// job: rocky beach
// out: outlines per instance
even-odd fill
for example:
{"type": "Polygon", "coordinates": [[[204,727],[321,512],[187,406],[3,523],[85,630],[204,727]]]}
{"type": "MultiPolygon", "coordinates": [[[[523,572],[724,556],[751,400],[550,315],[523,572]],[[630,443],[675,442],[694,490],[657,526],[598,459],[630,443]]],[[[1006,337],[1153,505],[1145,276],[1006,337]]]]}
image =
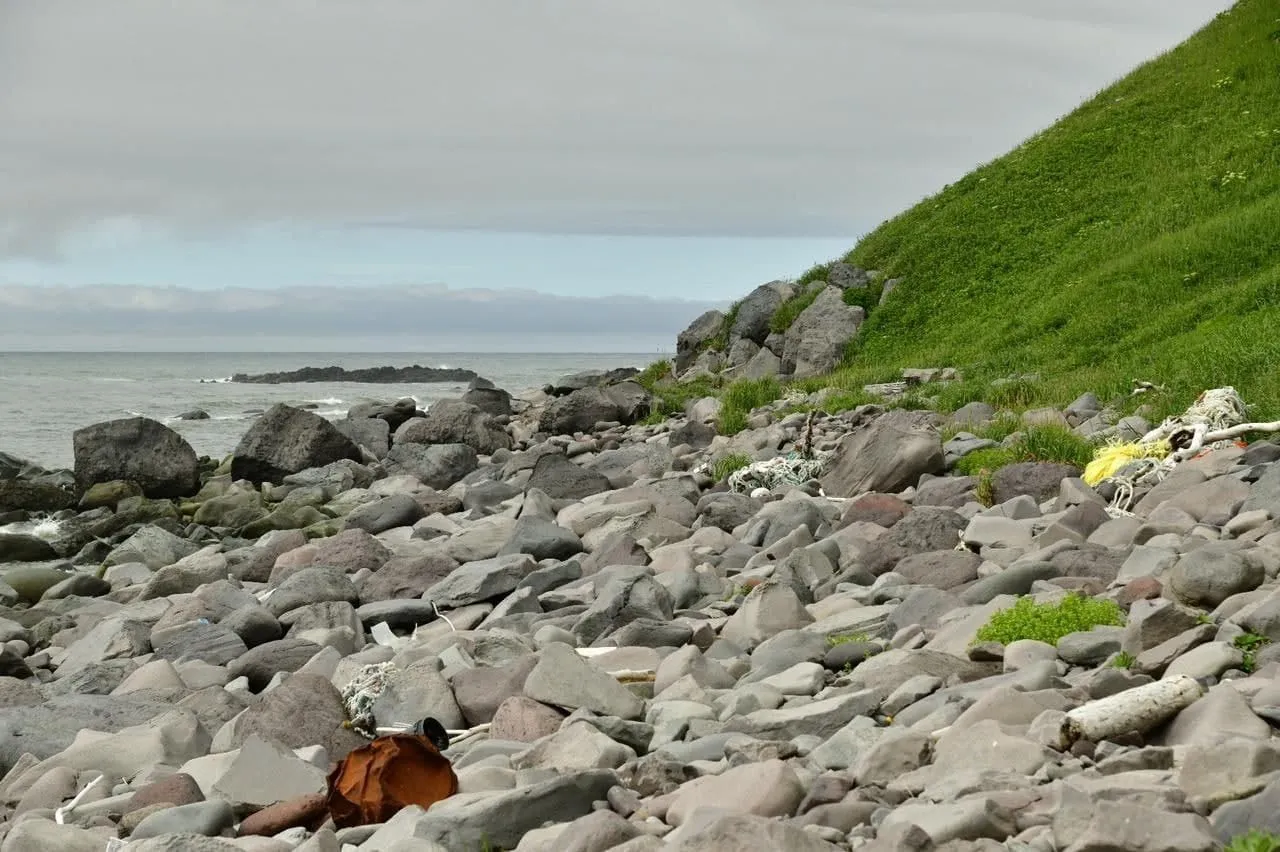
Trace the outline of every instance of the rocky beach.
{"type": "MultiPolygon", "coordinates": [[[[143,416],[103,422],[74,433],[75,469],[50,471],[0,455],[0,852],[134,850],[643,852],[973,850],[1191,852],[1213,850],[1253,828],[1280,832],[1280,644],[1280,445],[1265,441],[1221,447],[1189,459],[1118,509],[1107,487],[1086,485],[1080,466],[1028,460],[975,476],[955,470],[966,456],[995,445],[974,433],[1006,413],[977,402],[948,415],[875,403],[828,414],[829,390],[761,405],[733,437],[716,433],[721,400],[699,397],[664,419],[634,370],[582,373],[519,396],[481,385],[420,410],[412,399],[356,406],[336,422],[281,403],[254,420],[227,459],[202,458],[171,428],[143,416]],[[334,816],[331,791],[345,757],[427,718],[448,729],[444,792],[366,820],[334,816]]],[[[1086,396],[1068,408],[1020,413],[1027,428],[1048,421],[1092,439],[1141,435],[1150,425],[1086,396]]],[[[911,381],[944,381],[954,371],[913,371],[911,381]]],[[[826,351],[781,357],[823,366],[826,351]]]]}

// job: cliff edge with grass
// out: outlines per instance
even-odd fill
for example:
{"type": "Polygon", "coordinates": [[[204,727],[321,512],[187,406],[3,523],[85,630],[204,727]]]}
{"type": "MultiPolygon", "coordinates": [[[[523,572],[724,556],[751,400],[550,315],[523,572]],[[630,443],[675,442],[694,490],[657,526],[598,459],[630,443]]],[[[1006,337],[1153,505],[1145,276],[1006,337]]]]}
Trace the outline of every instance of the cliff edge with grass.
{"type": "MultiPolygon", "coordinates": [[[[1257,412],[1280,412],[1280,124],[1280,8],[1266,0],[1242,0],[1180,46],[1137,69],[1040,134],[878,227],[840,260],[815,266],[795,280],[763,284],[726,311],[703,314],[680,337],[674,363],[652,367],[649,384],[665,385],[660,406],[672,414],[688,400],[708,393],[737,395],[742,403],[793,392],[834,394],[836,409],[866,402],[867,389],[904,380],[904,369],[956,367],[960,378],[942,383],[889,387],[897,403],[949,412],[978,401],[1021,409],[1066,405],[1088,392],[1130,414],[1140,403],[1153,418],[1180,411],[1205,388],[1232,385],[1257,412]],[[1147,394],[1131,395],[1135,382],[1150,382],[1147,394]]],[[[730,430],[746,421],[735,413],[730,430]]]]}

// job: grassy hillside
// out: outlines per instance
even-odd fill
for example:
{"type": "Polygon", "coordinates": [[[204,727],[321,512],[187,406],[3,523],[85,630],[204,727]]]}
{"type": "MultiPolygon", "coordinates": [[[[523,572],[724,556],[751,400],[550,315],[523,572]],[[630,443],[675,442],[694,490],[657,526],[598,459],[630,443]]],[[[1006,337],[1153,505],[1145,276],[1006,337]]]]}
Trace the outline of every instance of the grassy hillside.
{"type": "Polygon", "coordinates": [[[1190,39],[1101,93],[1046,131],[886,223],[862,240],[844,260],[903,281],[870,318],[844,369],[820,383],[850,387],[891,377],[902,367],[961,366],[966,382],[947,391],[943,403],[951,407],[987,396],[991,378],[1038,371],[1045,381],[1022,387],[1025,404],[1065,403],[1084,390],[1120,396],[1135,378],[1168,386],[1168,393],[1156,402],[1162,411],[1181,410],[1204,388],[1232,383],[1267,420],[1280,415],[1280,4],[1275,0],[1243,0],[1190,39]]]}

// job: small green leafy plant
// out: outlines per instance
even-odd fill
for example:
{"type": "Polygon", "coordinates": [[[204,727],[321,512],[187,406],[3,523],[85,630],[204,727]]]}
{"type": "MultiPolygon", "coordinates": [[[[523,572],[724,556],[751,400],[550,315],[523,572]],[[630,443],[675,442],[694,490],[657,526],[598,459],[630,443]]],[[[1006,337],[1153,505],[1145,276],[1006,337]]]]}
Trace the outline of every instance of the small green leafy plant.
{"type": "Polygon", "coordinates": [[[1235,836],[1224,848],[1224,852],[1280,852],[1280,837],[1273,833],[1251,828],[1247,833],[1235,836]]]}
{"type": "Polygon", "coordinates": [[[1243,659],[1241,670],[1250,673],[1254,671],[1257,665],[1256,656],[1258,650],[1271,642],[1268,637],[1252,633],[1246,633],[1236,637],[1233,641],[1233,645],[1242,651],[1243,659]]]}
{"type": "Polygon", "coordinates": [[[1055,646],[1062,637],[1075,632],[1087,631],[1098,626],[1122,626],[1124,622],[1123,610],[1113,601],[1097,599],[1073,592],[1056,603],[1039,603],[1029,596],[1021,597],[1014,606],[994,613],[983,627],[977,632],[976,639],[980,642],[995,642],[1006,645],[1019,640],[1035,640],[1055,646]]]}
{"type": "Polygon", "coordinates": [[[1129,669],[1135,664],[1136,660],[1135,656],[1129,652],[1121,651],[1112,658],[1110,663],[1112,667],[1122,669],[1129,669]]]}

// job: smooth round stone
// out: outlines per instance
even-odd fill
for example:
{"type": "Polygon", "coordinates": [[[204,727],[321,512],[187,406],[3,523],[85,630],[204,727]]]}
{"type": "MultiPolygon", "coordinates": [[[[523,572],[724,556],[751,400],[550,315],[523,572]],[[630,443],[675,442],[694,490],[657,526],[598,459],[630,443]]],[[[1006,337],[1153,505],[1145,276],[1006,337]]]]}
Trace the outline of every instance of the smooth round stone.
{"type": "Polygon", "coordinates": [[[212,800],[167,808],[151,814],[140,822],[130,836],[134,839],[150,838],[166,834],[194,834],[206,836],[217,836],[234,824],[235,819],[231,804],[223,800],[212,800]]]}

